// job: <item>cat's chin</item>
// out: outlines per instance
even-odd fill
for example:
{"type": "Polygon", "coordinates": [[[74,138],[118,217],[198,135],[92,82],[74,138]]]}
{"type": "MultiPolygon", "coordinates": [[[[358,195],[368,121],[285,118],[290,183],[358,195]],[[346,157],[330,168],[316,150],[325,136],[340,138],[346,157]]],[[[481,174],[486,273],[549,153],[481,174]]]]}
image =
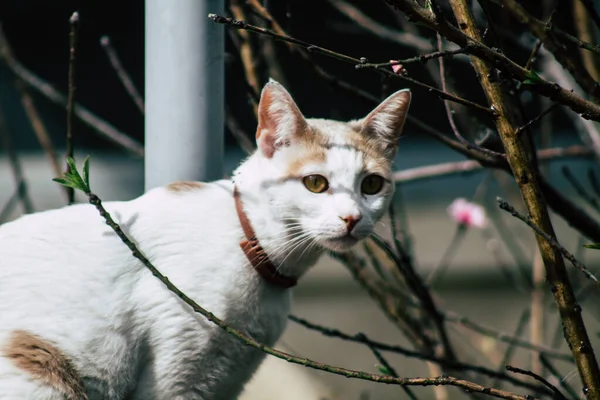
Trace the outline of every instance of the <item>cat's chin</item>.
{"type": "Polygon", "coordinates": [[[354,236],[348,235],[335,238],[324,239],[321,243],[324,247],[330,250],[337,252],[343,252],[351,250],[360,240],[360,239],[354,236]]]}

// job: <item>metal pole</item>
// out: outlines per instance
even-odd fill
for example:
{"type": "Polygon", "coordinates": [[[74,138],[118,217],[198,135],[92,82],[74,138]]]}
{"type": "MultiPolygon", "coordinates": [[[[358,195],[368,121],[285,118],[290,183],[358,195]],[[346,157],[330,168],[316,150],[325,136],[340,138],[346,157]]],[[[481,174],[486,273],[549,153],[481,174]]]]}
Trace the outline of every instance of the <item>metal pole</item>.
{"type": "Polygon", "coordinates": [[[224,28],[207,19],[209,13],[223,14],[225,0],[145,0],[145,92],[146,102],[145,125],[145,190],[164,185],[176,180],[214,180],[223,178],[224,125],[224,28]]]}

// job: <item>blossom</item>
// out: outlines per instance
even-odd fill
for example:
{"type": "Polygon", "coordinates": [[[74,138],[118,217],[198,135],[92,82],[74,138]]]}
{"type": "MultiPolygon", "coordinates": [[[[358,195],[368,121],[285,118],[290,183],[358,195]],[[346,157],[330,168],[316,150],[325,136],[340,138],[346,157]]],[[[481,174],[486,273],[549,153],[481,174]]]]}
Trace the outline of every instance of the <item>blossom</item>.
{"type": "Polygon", "coordinates": [[[458,223],[466,226],[467,227],[473,227],[482,228],[487,225],[487,217],[483,207],[475,203],[470,202],[464,198],[456,198],[448,208],[448,212],[453,219],[458,223]]]}
{"type": "MultiPolygon", "coordinates": [[[[407,75],[407,72],[403,65],[399,64],[394,64],[392,65],[391,66],[392,70],[395,74],[402,75],[407,75]]],[[[388,62],[392,63],[396,63],[399,61],[395,60],[391,60],[388,62]]]]}

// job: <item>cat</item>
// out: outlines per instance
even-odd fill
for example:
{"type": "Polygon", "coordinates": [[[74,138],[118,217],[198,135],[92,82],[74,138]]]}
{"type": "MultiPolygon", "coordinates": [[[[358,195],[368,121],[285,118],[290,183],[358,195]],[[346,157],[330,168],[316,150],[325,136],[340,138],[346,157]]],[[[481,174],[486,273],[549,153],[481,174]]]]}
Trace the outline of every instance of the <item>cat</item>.
{"type": "MultiPolygon", "coordinates": [[[[104,207],[152,263],[188,296],[223,320],[262,343],[273,346],[285,329],[291,298],[289,288],[325,253],[347,251],[372,233],[374,226],[386,211],[394,191],[392,166],[411,99],[410,90],[401,90],[389,96],[363,119],[346,122],[305,118],[287,90],[273,79],[263,87],[258,105],[257,150],[238,166],[231,179],[212,182],[178,182],[150,190],[134,200],[106,202],[104,207]]],[[[243,344],[192,310],[143,267],[90,204],[78,204],[28,215],[0,226],[0,399],[71,400],[236,399],[264,357],[264,353],[243,344]]]]}

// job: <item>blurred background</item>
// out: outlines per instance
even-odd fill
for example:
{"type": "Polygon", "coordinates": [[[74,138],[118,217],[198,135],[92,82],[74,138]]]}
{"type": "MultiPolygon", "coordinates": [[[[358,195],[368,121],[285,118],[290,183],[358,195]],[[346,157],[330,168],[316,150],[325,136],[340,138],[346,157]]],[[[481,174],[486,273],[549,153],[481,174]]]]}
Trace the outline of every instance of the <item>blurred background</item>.
{"type": "MultiPolygon", "coordinates": [[[[521,198],[511,177],[503,172],[480,170],[424,179],[407,179],[398,183],[395,201],[402,226],[408,231],[417,272],[425,277],[443,261],[448,271],[431,288],[439,307],[504,332],[515,333],[523,314],[531,305],[531,296],[519,283],[521,271],[531,271],[536,250],[530,228],[496,208],[495,197],[502,196],[519,208],[521,198]],[[446,209],[457,197],[474,198],[493,222],[483,229],[472,228],[456,241],[457,224],[446,209]]],[[[131,138],[144,143],[144,117],[123,88],[100,43],[101,36],[108,35],[124,67],[143,96],[144,83],[144,1],[77,1],[5,0],[0,3],[0,23],[15,56],[23,66],[65,94],[67,90],[69,17],[76,10],[80,16],[76,82],[78,102],[131,138]]],[[[279,0],[263,4],[290,36],[352,56],[380,63],[435,51],[435,34],[415,24],[380,0],[319,1],[279,0]]],[[[303,280],[295,292],[294,315],[350,333],[364,332],[377,340],[411,346],[340,263],[326,257],[303,280]]],[[[253,63],[261,86],[271,75],[287,87],[306,116],[347,120],[364,116],[374,107],[373,103],[342,90],[318,73],[312,63],[289,51],[284,44],[251,34],[249,40],[261,55],[253,63]]],[[[62,189],[50,179],[55,176],[26,112],[13,71],[0,59],[0,107],[22,169],[35,212],[65,205],[62,189]]],[[[248,398],[349,399],[409,398],[398,388],[314,372],[270,358],[247,393],[248,398]]],[[[74,143],[78,160],[90,153],[92,161],[91,177],[94,190],[103,200],[128,200],[144,193],[144,158],[132,155],[97,134],[96,130],[76,119],[74,143]]],[[[312,53],[309,58],[336,80],[341,80],[380,99],[405,86],[414,92],[410,114],[448,136],[452,136],[443,102],[434,93],[401,80],[384,78],[379,74],[312,53]]],[[[246,155],[231,131],[237,129],[252,140],[256,127],[245,71],[239,52],[240,33],[226,29],[226,101],[228,122],[225,132],[225,174],[229,174],[246,155]]],[[[327,338],[291,322],[280,345],[298,355],[349,368],[378,372],[377,362],[367,347],[327,338]]],[[[467,159],[425,134],[420,126],[407,122],[396,160],[397,171],[411,171],[426,166],[467,159]]],[[[499,369],[508,346],[456,324],[448,324],[451,337],[464,360],[499,369]]],[[[577,145],[588,146],[570,112],[560,108],[533,127],[540,149],[577,145]]],[[[562,171],[566,165],[575,176],[584,177],[598,165],[586,152],[582,157],[558,158],[544,165],[543,172],[553,185],[592,215],[598,216],[573,188],[562,171]]],[[[524,65],[537,41],[509,15],[497,9],[492,18],[503,39],[501,50],[514,60],[524,65]]],[[[62,164],[65,150],[66,108],[51,101],[37,90],[28,90],[62,164]]],[[[460,55],[448,60],[446,73],[450,91],[480,104],[487,103],[466,56],[460,55]]],[[[532,13],[542,19],[555,10],[553,23],[576,36],[574,1],[520,1],[532,13]]],[[[598,269],[598,256],[580,245],[589,242],[556,215],[552,215],[560,241],[594,271],[598,269]]],[[[550,292],[546,290],[543,342],[567,353],[550,292]]],[[[458,128],[469,128],[473,141],[493,133],[493,124],[456,105],[458,128]]],[[[16,188],[5,142],[0,153],[0,210],[11,198],[16,188]]],[[[409,77],[439,88],[438,61],[406,65],[409,77]]],[[[425,362],[396,355],[388,358],[402,377],[432,375],[425,362]]],[[[598,297],[591,294],[581,303],[595,346],[600,332],[598,297]]],[[[518,95],[530,119],[549,105],[525,92],[518,95]]],[[[571,363],[558,364],[561,376],[580,388],[571,363]]],[[[530,353],[522,350],[511,361],[524,369],[531,365],[530,353]]],[[[551,80],[557,80],[541,56],[533,63],[551,80]]],[[[416,388],[419,399],[435,398],[432,388],[416,388]]],[[[474,2],[474,10],[483,30],[487,27],[482,9],[474,2]]],[[[377,228],[382,237],[390,238],[390,224],[387,220],[377,228]]],[[[17,217],[24,211],[18,206],[4,216],[6,221],[17,217]]],[[[450,400],[465,397],[459,389],[448,388],[450,400]]],[[[586,279],[574,272],[574,287],[582,287],[586,279]]],[[[249,21],[259,25],[264,21],[248,12],[249,21]]],[[[531,335],[525,323],[519,334],[526,339],[531,335]]],[[[593,40],[597,43],[597,29],[592,29],[593,40]]],[[[224,14],[231,16],[229,0],[224,14]]]]}

